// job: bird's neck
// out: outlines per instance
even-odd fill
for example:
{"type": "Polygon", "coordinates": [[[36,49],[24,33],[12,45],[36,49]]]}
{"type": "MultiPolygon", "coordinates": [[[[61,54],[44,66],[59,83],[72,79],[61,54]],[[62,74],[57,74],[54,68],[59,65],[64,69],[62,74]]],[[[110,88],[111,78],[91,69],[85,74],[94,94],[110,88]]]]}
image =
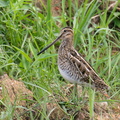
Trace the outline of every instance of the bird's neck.
{"type": "Polygon", "coordinates": [[[73,46],[73,36],[68,36],[70,35],[66,36],[63,38],[63,39],[61,44],[60,44],[58,52],[59,56],[63,56],[67,55],[67,51],[69,51],[73,46]]]}
{"type": "Polygon", "coordinates": [[[67,48],[71,48],[73,45],[73,36],[69,35],[68,35],[64,37],[62,42],[60,46],[61,47],[64,49],[67,48]]]}

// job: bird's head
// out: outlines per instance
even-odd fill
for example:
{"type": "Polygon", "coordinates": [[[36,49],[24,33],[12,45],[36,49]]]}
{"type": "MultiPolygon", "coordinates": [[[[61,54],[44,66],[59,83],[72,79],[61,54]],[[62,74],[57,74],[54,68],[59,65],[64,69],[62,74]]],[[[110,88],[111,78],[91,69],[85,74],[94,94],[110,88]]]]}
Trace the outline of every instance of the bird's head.
{"type": "Polygon", "coordinates": [[[36,55],[38,55],[45,51],[46,50],[51,46],[57,42],[59,40],[64,38],[68,36],[73,36],[73,32],[72,27],[64,27],[61,31],[59,36],[49,45],[42,50],[36,55]]]}

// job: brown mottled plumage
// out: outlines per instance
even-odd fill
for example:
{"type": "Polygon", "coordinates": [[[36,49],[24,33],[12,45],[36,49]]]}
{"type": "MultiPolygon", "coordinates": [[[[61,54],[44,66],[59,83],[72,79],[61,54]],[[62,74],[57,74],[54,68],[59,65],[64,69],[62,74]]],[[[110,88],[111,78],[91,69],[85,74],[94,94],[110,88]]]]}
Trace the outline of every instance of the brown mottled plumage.
{"type": "Polygon", "coordinates": [[[73,31],[71,27],[66,27],[62,29],[59,37],[48,46],[41,51],[38,55],[42,53],[43,52],[60,39],[62,39],[62,42],[59,47],[58,54],[58,68],[60,72],[64,79],[65,79],[72,83],[79,84],[87,85],[91,85],[92,88],[94,88],[99,91],[104,95],[107,97],[109,96],[106,94],[106,90],[110,89],[109,88],[109,86],[99,77],[95,71],[78,52],[74,49],[73,44],[73,31]]]}

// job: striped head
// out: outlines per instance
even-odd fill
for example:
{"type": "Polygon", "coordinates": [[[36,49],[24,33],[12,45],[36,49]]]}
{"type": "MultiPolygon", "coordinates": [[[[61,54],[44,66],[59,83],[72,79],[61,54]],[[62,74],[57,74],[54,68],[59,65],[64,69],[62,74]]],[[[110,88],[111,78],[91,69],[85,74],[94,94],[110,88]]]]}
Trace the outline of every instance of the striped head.
{"type": "Polygon", "coordinates": [[[56,39],[49,45],[39,52],[37,55],[41,54],[43,52],[53,45],[59,40],[64,38],[65,37],[69,36],[67,35],[72,35],[73,37],[73,32],[72,27],[64,27],[61,31],[59,36],[56,38],[58,39],[56,39]]]}

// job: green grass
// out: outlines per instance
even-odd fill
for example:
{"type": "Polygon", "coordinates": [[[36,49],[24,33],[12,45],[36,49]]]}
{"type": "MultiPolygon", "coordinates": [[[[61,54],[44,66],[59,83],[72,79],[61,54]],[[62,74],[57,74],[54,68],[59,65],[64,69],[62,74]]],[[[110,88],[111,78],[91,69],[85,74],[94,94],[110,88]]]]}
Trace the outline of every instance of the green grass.
{"type": "MultiPolygon", "coordinates": [[[[19,0],[21,1],[13,0],[0,1],[0,73],[2,76],[5,72],[12,78],[16,80],[22,79],[25,84],[34,94],[34,99],[31,103],[38,103],[43,109],[37,113],[41,114],[41,119],[49,119],[46,113],[46,103],[51,102],[51,101],[47,95],[51,95],[54,100],[56,96],[62,95],[60,96],[65,99],[64,91],[61,91],[61,88],[67,84],[68,84],[61,76],[57,68],[57,49],[53,46],[39,56],[36,55],[40,50],[53,41],[59,34],[61,28],[67,26],[66,21],[70,21],[69,25],[73,24],[74,34],[74,44],[77,49],[81,54],[85,55],[86,60],[91,63],[93,67],[111,88],[109,94],[111,97],[109,102],[112,103],[117,100],[120,100],[120,63],[120,53],[118,52],[112,55],[112,46],[120,48],[120,31],[114,28],[119,27],[119,22],[116,22],[118,17],[120,14],[114,11],[117,8],[114,8],[108,19],[106,10],[102,11],[98,10],[99,4],[95,0],[89,3],[88,4],[88,0],[86,0],[79,8],[76,0],[75,4],[72,3],[71,0],[68,1],[69,8],[66,12],[65,5],[65,0],[62,0],[62,11],[61,16],[57,17],[53,17],[51,11],[50,12],[51,6],[50,4],[51,0],[48,0],[47,9],[42,13],[38,12],[37,8],[33,5],[31,0],[19,0]],[[87,28],[90,22],[90,18],[96,14],[100,15],[101,22],[93,28],[87,28]],[[109,28],[110,21],[115,22],[115,26],[109,28]],[[55,24],[59,21],[62,27],[60,28],[55,24]],[[73,8],[74,14],[72,11],[73,8]],[[101,13],[104,12],[104,14],[101,13]]],[[[15,108],[18,106],[13,106],[9,105],[5,100],[1,100],[1,104],[7,108],[5,109],[1,110],[1,114],[0,119],[6,119],[13,120],[15,113],[15,108]]],[[[95,101],[99,101],[99,98],[96,98],[90,90],[89,95],[90,117],[94,116],[93,115],[93,105],[95,101]]],[[[72,95],[70,95],[68,103],[69,108],[75,110],[74,113],[85,105],[83,103],[80,107],[79,102],[85,98],[81,97],[77,102],[78,106],[70,106],[72,95]]],[[[67,113],[67,108],[63,104],[63,111],[69,116],[71,120],[74,118],[74,115],[67,113]]],[[[34,120],[35,118],[34,114],[30,111],[30,119],[34,120]]],[[[85,92],[87,92],[88,88],[85,88],[85,92]]],[[[55,45],[57,46],[60,44],[59,42],[55,45]]],[[[15,115],[18,116],[18,120],[20,119],[19,115],[15,115]]],[[[107,101],[105,97],[103,101],[107,101]]]]}

